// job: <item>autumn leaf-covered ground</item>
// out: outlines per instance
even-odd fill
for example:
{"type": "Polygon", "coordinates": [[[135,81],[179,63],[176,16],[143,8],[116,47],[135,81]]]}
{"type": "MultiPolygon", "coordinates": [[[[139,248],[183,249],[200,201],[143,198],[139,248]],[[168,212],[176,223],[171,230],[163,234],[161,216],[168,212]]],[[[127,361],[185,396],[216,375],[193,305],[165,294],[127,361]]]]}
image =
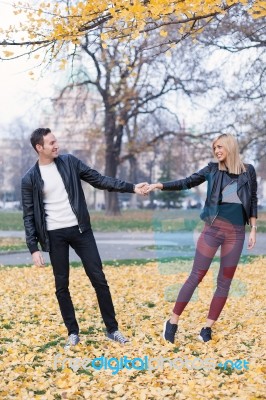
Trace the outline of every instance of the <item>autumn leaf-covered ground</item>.
{"type": "MultiPolygon", "coordinates": [[[[94,292],[82,268],[71,268],[71,292],[81,330],[81,342],[75,349],[64,352],[63,347],[66,337],[66,330],[62,323],[54,293],[54,282],[51,268],[23,267],[1,267],[0,272],[1,321],[1,339],[0,344],[1,362],[0,399],[156,399],[266,399],[265,364],[266,357],[265,316],[266,312],[265,287],[266,258],[258,258],[248,263],[240,265],[236,273],[236,284],[220,318],[213,330],[213,340],[205,344],[197,341],[197,335],[204,322],[214,287],[215,264],[204,279],[195,298],[184,311],[175,345],[165,343],[161,336],[163,321],[170,313],[173,303],[166,301],[165,290],[167,295],[170,285],[183,282],[187,272],[180,263],[180,274],[163,274],[159,264],[153,263],[137,266],[104,266],[112,293],[121,330],[131,339],[131,343],[124,346],[106,340],[94,292]],[[116,360],[112,364],[112,369],[96,369],[86,359],[102,358],[116,358],[149,360],[153,370],[124,369],[115,372],[116,360]],[[248,362],[247,369],[242,366],[239,370],[222,366],[225,360],[248,362]],[[160,367],[159,360],[168,359],[160,367]]],[[[142,366],[140,360],[134,366],[142,366]]]]}

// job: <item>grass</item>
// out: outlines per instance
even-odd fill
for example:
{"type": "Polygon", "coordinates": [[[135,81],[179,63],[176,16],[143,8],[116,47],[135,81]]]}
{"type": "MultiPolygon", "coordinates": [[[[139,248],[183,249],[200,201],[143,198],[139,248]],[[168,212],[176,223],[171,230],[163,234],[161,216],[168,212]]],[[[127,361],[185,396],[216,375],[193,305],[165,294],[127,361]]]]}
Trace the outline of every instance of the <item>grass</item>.
{"type": "MultiPolygon", "coordinates": [[[[178,257],[173,257],[155,258],[157,259],[151,258],[130,259],[112,260],[108,260],[103,262],[103,266],[113,267],[117,268],[131,266],[144,266],[153,262],[159,263],[159,265],[163,264],[167,264],[171,272],[171,267],[175,267],[175,265],[184,263],[188,262],[192,263],[195,257],[185,256],[180,256],[178,257]]],[[[243,264],[247,264],[259,257],[255,255],[241,255],[239,263],[243,264]]],[[[8,268],[15,268],[13,267],[19,268],[32,267],[32,262],[31,264],[27,264],[5,265],[1,266],[1,269],[8,268]]],[[[70,265],[71,268],[81,268],[82,266],[81,262],[71,262],[70,265]]],[[[221,258],[217,257],[214,257],[213,262],[219,262],[221,258]]]]}
{"type": "Polygon", "coordinates": [[[18,251],[23,250],[27,250],[27,247],[23,238],[11,237],[0,237],[0,252],[18,251]]]}
{"type": "MultiPolygon", "coordinates": [[[[92,227],[95,232],[135,231],[158,231],[165,232],[202,230],[203,223],[200,219],[200,210],[188,210],[172,209],[170,210],[128,210],[122,211],[121,215],[117,216],[106,216],[103,211],[90,211],[91,221],[92,227]]],[[[14,211],[12,212],[0,211],[0,230],[15,231],[24,230],[22,215],[22,211],[14,211]]],[[[266,232],[266,211],[259,211],[258,230],[260,232],[266,232]]]]}
{"type": "MultiPolygon", "coordinates": [[[[90,211],[92,229],[96,232],[161,232],[175,232],[179,231],[184,232],[200,231],[203,227],[203,222],[199,219],[200,210],[172,210],[128,210],[124,211],[118,216],[106,216],[103,211],[90,211]]],[[[24,230],[22,215],[22,211],[0,211],[0,231],[19,231],[24,230]]],[[[12,251],[27,250],[25,242],[23,238],[8,237],[0,238],[0,253],[12,251]]],[[[260,211],[258,223],[258,232],[266,232],[266,211],[260,211]]],[[[159,250],[166,250],[165,246],[147,246],[142,249],[159,250]]],[[[172,249],[168,245],[167,250],[175,250],[185,249],[184,246],[172,246],[172,249]]]]}
{"type": "MultiPolygon", "coordinates": [[[[127,210],[121,212],[121,215],[115,216],[108,216],[102,211],[90,211],[90,215],[92,227],[95,232],[135,231],[157,231],[170,232],[178,230],[185,230],[191,231],[199,224],[199,212],[194,210],[127,210]]],[[[24,230],[22,212],[17,211],[11,212],[2,212],[0,214],[0,230],[15,231],[24,230]]]]}
{"type": "Polygon", "coordinates": [[[8,231],[13,230],[15,231],[24,230],[22,215],[22,211],[1,211],[0,214],[0,230],[6,230],[8,231]]]}

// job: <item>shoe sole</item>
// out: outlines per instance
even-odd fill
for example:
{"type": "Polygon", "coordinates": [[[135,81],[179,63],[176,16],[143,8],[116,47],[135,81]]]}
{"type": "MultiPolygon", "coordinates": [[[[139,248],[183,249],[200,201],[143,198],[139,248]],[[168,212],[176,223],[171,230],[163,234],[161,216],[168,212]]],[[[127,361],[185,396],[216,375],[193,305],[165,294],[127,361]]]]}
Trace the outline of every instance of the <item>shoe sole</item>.
{"type": "Polygon", "coordinates": [[[203,342],[204,343],[205,343],[203,339],[199,334],[198,337],[197,337],[199,341],[203,342]]]}
{"type": "Polygon", "coordinates": [[[207,340],[209,341],[204,341],[202,337],[199,335],[198,338],[198,340],[204,343],[206,343],[212,340],[213,339],[207,340]]]}
{"type": "Polygon", "coordinates": [[[127,344],[131,342],[129,341],[124,342],[122,343],[120,342],[110,338],[106,336],[105,339],[112,342],[118,343],[122,345],[126,345],[127,344]]]}
{"type": "Polygon", "coordinates": [[[168,341],[165,337],[166,327],[167,321],[165,321],[164,324],[162,336],[164,340],[168,342],[168,341]]]}
{"type": "Polygon", "coordinates": [[[66,350],[70,348],[75,346],[80,343],[80,339],[76,344],[67,344],[64,346],[64,350],[65,348],[66,350]]]}

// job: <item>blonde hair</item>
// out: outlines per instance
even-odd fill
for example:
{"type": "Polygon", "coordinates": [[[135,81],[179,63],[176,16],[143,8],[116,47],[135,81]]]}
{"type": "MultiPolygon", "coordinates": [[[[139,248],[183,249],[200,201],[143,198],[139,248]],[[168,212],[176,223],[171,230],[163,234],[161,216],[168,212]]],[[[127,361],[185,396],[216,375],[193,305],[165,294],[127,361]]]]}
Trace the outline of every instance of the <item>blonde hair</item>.
{"type": "Polygon", "coordinates": [[[215,157],[214,148],[214,144],[219,140],[221,144],[225,149],[227,153],[226,162],[222,161],[220,162],[218,159],[218,164],[219,170],[223,171],[227,171],[227,169],[229,173],[238,174],[238,175],[246,171],[246,169],[240,157],[238,144],[236,139],[233,135],[229,134],[222,134],[215,138],[212,144],[212,150],[215,157]]]}

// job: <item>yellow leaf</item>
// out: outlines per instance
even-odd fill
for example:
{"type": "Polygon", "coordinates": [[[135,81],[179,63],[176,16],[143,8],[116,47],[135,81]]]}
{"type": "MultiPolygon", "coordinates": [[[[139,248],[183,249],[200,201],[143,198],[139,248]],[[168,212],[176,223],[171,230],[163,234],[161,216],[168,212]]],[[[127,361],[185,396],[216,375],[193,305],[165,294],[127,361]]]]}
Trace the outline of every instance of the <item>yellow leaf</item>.
{"type": "Polygon", "coordinates": [[[160,31],[160,36],[165,37],[167,37],[168,33],[167,31],[163,30],[160,31]]]}
{"type": "Polygon", "coordinates": [[[15,54],[13,52],[5,50],[4,52],[3,50],[4,56],[8,58],[13,56],[15,54]]]}
{"type": "Polygon", "coordinates": [[[107,33],[101,33],[100,37],[102,41],[103,41],[107,40],[109,36],[108,35],[107,33]]]}
{"type": "Polygon", "coordinates": [[[66,66],[67,62],[67,60],[65,59],[61,59],[60,62],[59,69],[64,70],[66,66]]]}

